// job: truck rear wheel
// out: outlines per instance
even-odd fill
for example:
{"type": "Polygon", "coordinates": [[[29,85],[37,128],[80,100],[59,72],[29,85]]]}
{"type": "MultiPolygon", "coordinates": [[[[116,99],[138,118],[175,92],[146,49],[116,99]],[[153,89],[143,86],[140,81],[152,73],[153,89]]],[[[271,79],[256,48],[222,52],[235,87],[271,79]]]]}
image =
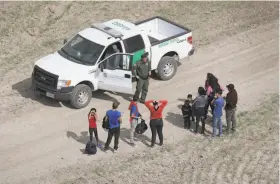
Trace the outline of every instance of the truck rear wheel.
{"type": "Polygon", "coordinates": [[[159,78],[164,81],[170,80],[176,73],[177,71],[177,62],[173,57],[167,56],[163,56],[160,61],[157,70],[158,70],[158,74],[157,72],[159,78]]]}
{"type": "Polygon", "coordinates": [[[79,84],[74,88],[71,96],[70,99],[71,104],[74,108],[79,109],[86,107],[89,103],[92,97],[92,91],[90,87],[84,84],[79,84]]]}

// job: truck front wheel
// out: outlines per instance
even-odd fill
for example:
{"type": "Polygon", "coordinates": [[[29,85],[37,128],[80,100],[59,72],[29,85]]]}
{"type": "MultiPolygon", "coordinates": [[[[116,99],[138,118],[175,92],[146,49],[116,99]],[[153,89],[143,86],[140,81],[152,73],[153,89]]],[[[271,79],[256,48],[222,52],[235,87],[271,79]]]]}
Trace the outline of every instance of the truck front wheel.
{"type": "Polygon", "coordinates": [[[74,88],[72,93],[70,99],[71,104],[74,108],[79,109],[86,107],[89,103],[92,97],[92,91],[90,87],[84,84],[79,84],[74,88]]]}
{"type": "Polygon", "coordinates": [[[160,61],[157,70],[158,70],[158,74],[157,72],[159,78],[164,81],[170,80],[176,73],[177,71],[177,62],[173,57],[167,56],[163,56],[160,61]]]}

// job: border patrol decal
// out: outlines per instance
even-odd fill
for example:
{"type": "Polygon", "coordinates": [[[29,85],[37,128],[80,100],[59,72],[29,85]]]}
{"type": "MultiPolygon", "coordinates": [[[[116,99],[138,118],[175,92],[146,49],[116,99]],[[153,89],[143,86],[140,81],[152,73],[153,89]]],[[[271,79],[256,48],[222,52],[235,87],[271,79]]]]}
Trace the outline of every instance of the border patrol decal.
{"type": "Polygon", "coordinates": [[[160,48],[166,46],[175,42],[178,42],[176,43],[180,42],[179,38],[175,38],[170,40],[169,40],[159,44],[158,47],[160,48]]]}
{"type": "Polygon", "coordinates": [[[113,22],[112,24],[117,26],[126,30],[130,30],[130,28],[119,22],[113,22]]]}

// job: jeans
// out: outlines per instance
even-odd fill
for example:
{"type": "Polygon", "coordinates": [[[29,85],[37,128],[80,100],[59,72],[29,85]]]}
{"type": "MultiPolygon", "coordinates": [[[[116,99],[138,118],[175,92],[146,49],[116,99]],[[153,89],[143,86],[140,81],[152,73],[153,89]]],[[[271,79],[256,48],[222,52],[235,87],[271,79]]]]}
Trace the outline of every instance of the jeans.
{"type": "Polygon", "coordinates": [[[95,136],[95,138],[98,144],[99,140],[98,135],[97,128],[89,128],[90,140],[91,142],[93,138],[93,132],[95,136]]]}
{"type": "Polygon", "coordinates": [[[190,129],[191,125],[191,118],[189,115],[188,117],[184,117],[184,128],[186,129],[190,129]]]}
{"type": "Polygon", "coordinates": [[[130,141],[132,145],[134,143],[134,139],[135,129],[138,123],[138,120],[137,119],[133,119],[131,123],[130,124],[130,141]]]}
{"type": "Polygon", "coordinates": [[[226,118],[227,126],[227,130],[228,132],[231,126],[231,122],[232,124],[232,130],[235,130],[236,126],[236,108],[232,108],[234,109],[230,109],[226,110],[226,118]]]}
{"type": "Polygon", "coordinates": [[[150,126],[152,134],[151,146],[154,146],[156,139],[156,135],[157,133],[160,141],[160,145],[164,144],[163,143],[163,135],[162,131],[163,127],[163,120],[161,119],[153,119],[151,120],[150,121],[150,126]]]}
{"type": "Polygon", "coordinates": [[[205,108],[200,107],[196,109],[195,109],[196,125],[196,129],[195,131],[197,134],[199,126],[199,122],[203,123],[202,124],[201,134],[204,134],[205,126],[205,119],[204,114],[205,116],[204,111],[205,113],[205,108]]]}
{"type": "Polygon", "coordinates": [[[117,150],[118,148],[120,133],[120,127],[115,127],[117,128],[113,128],[108,130],[108,134],[107,141],[106,141],[104,149],[106,150],[108,149],[110,144],[112,140],[113,135],[114,137],[114,149],[117,150]]]}
{"type": "Polygon", "coordinates": [[[221,117],[215,117],[214,115],[213,120],[213,130],[212,135],[213,137],[216,136],[216,129],[218,123],[219,132],[219,136],[223,135],[222,134],[222,122],[221,117]]]}

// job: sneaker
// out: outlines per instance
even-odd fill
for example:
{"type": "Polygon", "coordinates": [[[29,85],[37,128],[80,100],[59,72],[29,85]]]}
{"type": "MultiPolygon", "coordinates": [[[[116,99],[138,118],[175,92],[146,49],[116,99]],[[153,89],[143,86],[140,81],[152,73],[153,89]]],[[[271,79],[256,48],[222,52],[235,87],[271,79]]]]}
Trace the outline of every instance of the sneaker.
{"type": "Polygon", "coordinates": [[[101,149],[103,148],[102,144],[98,144],[97,147],[101,149]]]}
{"type": "Polygon", "coordinates": [[[139,102],[143,104],[145,103],[145,100],[144,99],[140,99],[139,102]]]}
{"type": "Polygon", "coordinates": [[[130,143],[132,147],[136,147],[136,144],[134,143],[130,143]]]}
{"type": "Polygon", "coordinates": [[[163,142],[162,142],[158,144],[160,145],[158,146],[163,146],[163,142]]]}
{"type": "Polygon", "coordinates": [[[116,153],[119,151],[116,149],[115,148],[113,152],[116,153]]]}
{"type": "Polygon", "coordinates": [[[154,144],[151,144],[150,147],[153,148],[154,146],[154,144]]]}
{"type": "Polygon", "coordinates": [[[106,149],[105,147],[104,152],[107,153],[108,153],[109,149],[108,148],[106,149]]]}

